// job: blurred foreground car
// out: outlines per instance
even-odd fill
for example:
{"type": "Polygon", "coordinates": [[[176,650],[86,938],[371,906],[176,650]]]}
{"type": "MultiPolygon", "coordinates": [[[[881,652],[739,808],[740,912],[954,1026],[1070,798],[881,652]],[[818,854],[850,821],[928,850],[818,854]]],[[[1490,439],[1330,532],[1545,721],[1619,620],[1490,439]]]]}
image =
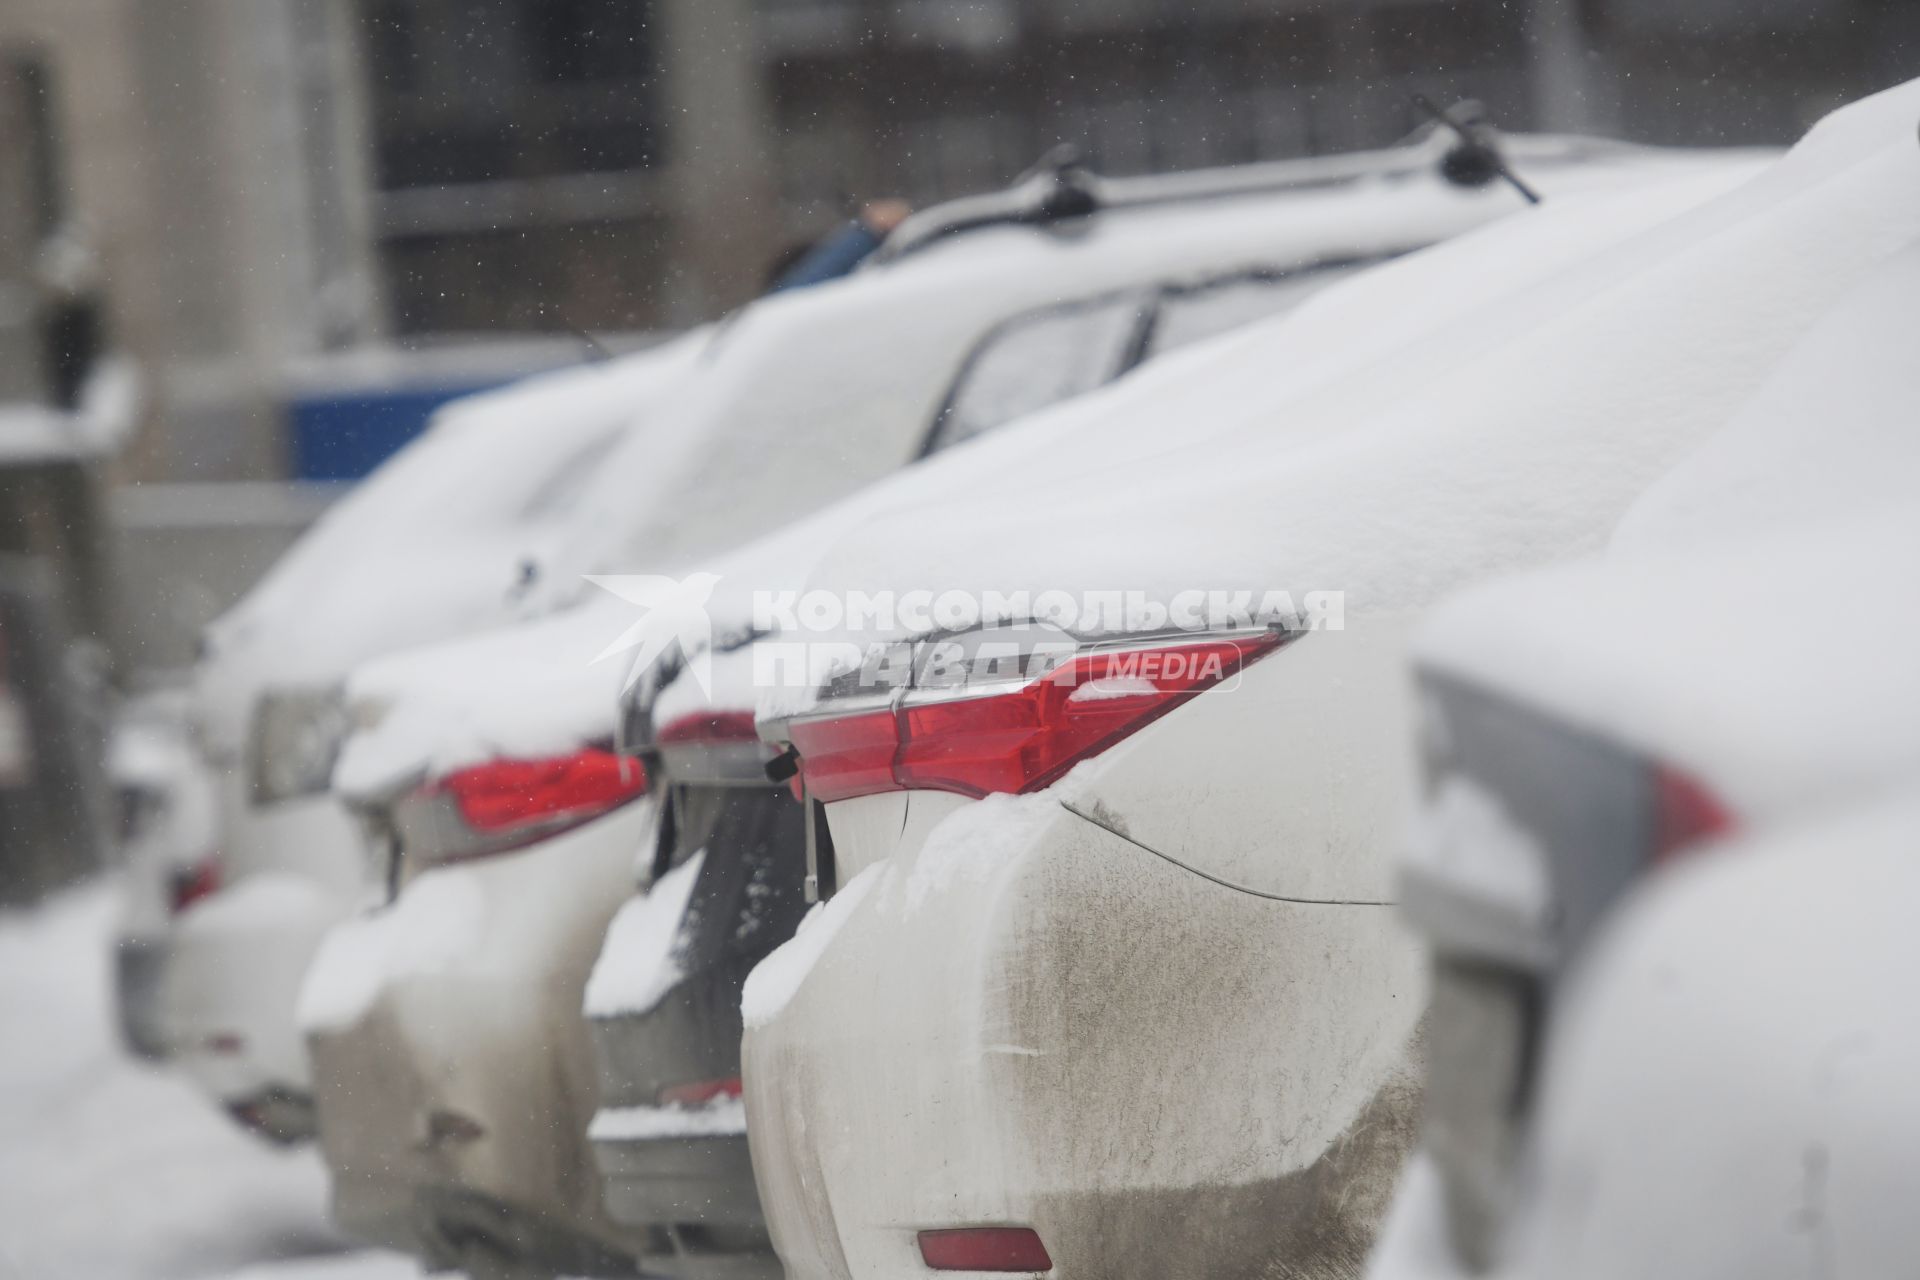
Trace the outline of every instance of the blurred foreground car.
{"type": "Polygon", "coordinates": [[[696,334],[640,355],[543,377],[454,403],[438,413],[430,430],[329,511],[247,596],[209,629],[194,688],[199,737],[218,781],[220,854],[198,872],[199,893],[168,926],[161,983],[165,1038],[180,1066],[212,1096],[241,1118],[269,1116],[276,1137],[310,1136],[310,1075],[292,1015],[300,978],[320,934],[365,892],[365,862],[350,817],[325,788],[348,723],[338,686],[352,664],[374,654],[460,632],[511,615],[602,457],[627,433],[645,427],[648,405],[693,364],[705,335],[696,334]]]}
{"type": "Polygon", "coordinates": [[[1911,1274],[1920,1244],[1911,1191],[1920,1180],[1920,1118],[1912,1083],[1920,1069],[1920,1042],[1911,1013],[1911,976],[1920,965],[1920,936],[1911,923],[1920,882],[1920,775],[1883,797],[1733,841],[1674,875],[1659,878],[1622,906],[1570,983],[1564,1013],[1544,1050],[1537,1157],[1515,1220],[1512,1256],[1498,1274],[1517,1280],[1784,1280],[1811,1275],[1860,1280],[1911,1274]]]}
{"type": "MultiPolygon", "coordinates": [[[[1317,386],[1260,391],[1239,366],[1285,369],[1313,310],[1181,364],[1190,394],[1131,408],[1180,431],[1160,457],[1101,471],[1098,486],[1045,489],[1045,462],[988,490],[862,526],[827,553],[808,585],[826,593],[1139,593],[1161,622],[1076,631],[1037,664],[1039,625],[893,631],[885,668],[912,672],[904,686],[850,677],[761,716],[761,733],[794,749],[809,802],[824,806],[811,854],[825,906],[747,981],[744,1088],[758,1187],[786,1274],[800,1280],[948,1271],[1063,1274],[1346,1275],[1361,1262],[1411,1136],[1422,991],[1419,959],[1394,918],[1389,858],[1411,786],[1401,661],[1410,623],[1438,595],[1477,578],[1595,548],[1642,489],[1742,406],[1816,317],[1913,241],[1911,124],[1882,102],[1842,115],[1749,184],[1632,232],[1317,386]],[[1205,600],[1285,593],[1307,616],[1276,628],[1174,627],[1173,599],[1196,590],[1205,600]],[[1315,592],[1339,593],[1341,625],[1311,625],[1315,592]]],[[[1464,278],[1525,265],[1488,233],[1376,272],[1464,278]]],[[[1537,233],[1556,230],[1552,205],[1528,215],[1537,233]]]]}
{"type": "MultiPolygon", "coordinates": [[[[740,993],[747,970],[793,932],[802,887],[805,828],[791,792],[767,781],[751,721],[756,701],[751,594],[790,589],[804,580],[809,557],[862,515],[887,507],[907,515],[916,503],[1034,467],[1046,475],[1045,454],[1104,465],[1164,447],[1163,432],[1122,431],[1105,406],[1160,378],[1157,368],[1033,424],[904,472],[715,564],[718,590],[704,604],[716,651],[692,654],[676,680],[668,670],[643,671],[626,714],[627,748],[641,753],[668,806],[652,868],[661,880],[628,905],[612,925],[585,997],[598,1055],[601,1108],[590,1131],[611,1214],[622,1222],[662,1224],[675,1236],[682,1269],[708,1274],[778,1274],[764,1236],[749,1166],[739,1079],[740,993]],[[713,687],[694,680],[689,670],[711,659],[713,687]]],[[[1370,165],[1380,177],[1400,164],[1392,155],[1276,167],[1305,185],[1328,184],[1312,198],[1297,194],[1275,213],[1294,223],[1314,216],[1328,244],[1342,244],[1352,218],[1407,198],[1405,213],[1416,217],[1438,175],[1401,177],[1399,190],[1381,190],[1360,176],[1370,165]]],[[[1346,323],[1316,326],[1316,337],[1347,355],[1473,291],[1438,294],[1411,287],[1380,308],[1352,304],[1346,323]]],[[[1584,177],[1594,186],[1698,173],[1693,164],[1666,156],[1584,177]]],[[[1032,364],[1057,358],[1018,321],[1002,327],[1028,368],[1013,385],[1034,386],[1032,364]]],[[[1158,317],[1146,316],[1155,334],[1192,329],[1164,304],[1158,317]]],[[[1573,173],[1555,170],[1551,182],[1573,182],[1573,173]]],[[[973,372],[993,364],[975,357],[973,372]]]]}
{"type": "Polygon", "coordinates": [[[1920,667],[1908,654],[1920,603],[1904,584],[1920,579],[1920,442],[1910,428],[1920,377],[1907,353],[1916,332],[1908,301],[1920,283],[1920,250],[1907,249],[1837,301],[1735,420],[1654,487],[1625,519],[1609,557],[1471,591],[1437,612],[1417,644],[1428,794],[1402,877],[1405,913],[1432,951],[1435,987],[1423,1145],[1374,1267],[1379,1277],[1473,1274],[1500,1265],[1532,1138],[1536,1061],[1557,1014],[1561,988],[1590,935],[1636,880],[1732,831],[1757,831],[1920,773],[1920,667]]]}
{"type": "MultiPolygon", "coordinates": [[[[476,1248],[563,1270],[605,1265],[605,1250],[645,1255],[669,1245],[687,1267],[752,1237],[719,1238],[738,1223],[606,1220],[584,1134],[595,1096],[580,1009],[583,981],[618,900],[632,887],[654,807],[636,804],[610,756],[621,667],[591,660],[633,622],[633,603],[606,596],[516,628],[388,659],[355,672],[349,691],[357,723],[334,782],[386,841],[398,891],[392,907],[341,928],[316,961],[304,1003],[339,1220],[357,1233],[444,1261],[476,1248]],[[459,884],[492,926],[416,946],[414,905],[459,884]],[[496,826],[485,798],[498,793],[519,798],[496,826]],[[566,836],[549,840],[541,822],[565,816],[566,836]],[[545,992],[543,1000],[501,998],[507,990],[545,992]]],[[[1515,207],[1511,190],[1454,187],[1437,172],[1450,144],[1438,142],[1383,156],[1101,185],[1069,169],[1041,172],[1024,198],[992,218],[925,212],[851,281],[760,302],[732,322],[674,412],[684,439],[605,488],[626,527],[624,569],[684,565],[844,494],[925,454],[985,433],[1024,412],[1106,383],[1147,357],[1294,304],[1319,285],[1515,207]]],[[[1675,157],[1573,142],[1515,142],[1541,182],[1604,185],[1684,170],[1675,157]]]]}

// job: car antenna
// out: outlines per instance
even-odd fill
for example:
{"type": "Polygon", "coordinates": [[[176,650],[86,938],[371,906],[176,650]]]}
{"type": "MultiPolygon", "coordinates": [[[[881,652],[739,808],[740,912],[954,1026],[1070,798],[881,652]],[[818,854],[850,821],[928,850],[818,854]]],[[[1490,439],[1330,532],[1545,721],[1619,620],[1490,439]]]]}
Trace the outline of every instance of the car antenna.
{"type": "Polygon", "coordinates": [[[1443,163],[1450,179],[1463,185],[1482,185],[1496,176],[1507,182],[1530,204],[1542,204],[1541,195],[1514,172],[1487,130],[1475,128],[1438,107],[1424,95],[1417,93],[1411,96],[1415,107],[1458,136],[1460,144],[1449,152],[1443,163]]]}

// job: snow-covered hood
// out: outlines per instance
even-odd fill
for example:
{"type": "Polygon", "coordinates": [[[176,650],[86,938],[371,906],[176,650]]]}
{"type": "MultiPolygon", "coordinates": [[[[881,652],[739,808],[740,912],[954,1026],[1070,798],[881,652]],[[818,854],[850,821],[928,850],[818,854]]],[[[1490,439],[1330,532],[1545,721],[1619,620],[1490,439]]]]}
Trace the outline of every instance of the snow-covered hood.
{"type": "Polygon", "coordinates": [[[520,579],[571,519],[572,498],[623,433],[642,434],[657,422],[651,412],[692,368],[708,335],[702,331],[621,360],[548,374],[454,402],[436,413],[431,428],[326,513],[241,601],[210,626],[197,684],[200,717],[214,742],[229,751],[241,743],[255,696],[260,688],[328,686],[365,658],[495,623],[513,612],[520,579]]]}
{"type": "MultiPolygon", "coordinates": [[[[1137,590],[1164,598],[1189,589],[1344,593],[1346,619],[1416,610],[1465,581],[1597,548],[1630,502],[1692,445],[1726,422],[1828,308],[1916,240],[1920,161],[1911,136],[1920,98],[1918,82],[1838,112],[1757,178],[1690,210],[1639,228],[1516,289],[1449,313],[1446,322],[1402,344],[1331,354],[1316,368],[1315,320],[1363,298],[1363,280],[1183,364],[1180,386],[1163,382],[1110,413],[1103,430],[1115,439],[1158,433],[1162,447],[1143,459],[1068,451],[1054,465],[1033,461],[965,500],[919,506],[911,522],[870,521],[829,549],[808,585],[833,592],[1137,590]]],[[[1475,290],[1474,274],[1501,257],[1510,221],[1488,233],[1438,248],[1405,265],[1430,287],[1475,290]]]]}

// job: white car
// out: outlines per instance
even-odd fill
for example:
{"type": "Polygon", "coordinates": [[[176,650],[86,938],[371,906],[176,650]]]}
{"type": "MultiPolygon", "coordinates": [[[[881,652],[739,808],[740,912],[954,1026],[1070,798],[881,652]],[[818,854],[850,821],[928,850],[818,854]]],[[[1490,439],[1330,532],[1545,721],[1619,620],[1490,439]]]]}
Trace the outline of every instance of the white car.
{"type": "Polygon", "coordinates": [[[276,1136],[310,1135],[309,1072],[292,1016],[298,983],[320,933],[366,892],[366,863],[351,817],[326,788],[347,724],[339,687],[351,665],[373,655],[514,616],[600,461],[628,433],[645,428],[648,405],[691,367],[705,336],[696,334],[636,356],[541,377],[452,404],[438,413],[430,430],[336,505],[241,602],[210,627],[196,674],[193,711],[199,738],[217,782],[220,851],[204,878],[218,890],[199,897],[169,923],[159,981],[165,1038],[172,1059],[217,1100],[242,1117],[270,1115],[276,1136]]]}
{"type": "MultiPolygon", "coordinates": [[[[325,1148],[336,1177],[336,1214],[351,1230],[444,1260],[476,1248],[546,1266],[576,1269],[608,1247],[645,1255],[669,1241],[685,1264],[696,1223],[607,1222],[584,1135],[593,1104],[579,1003],[582,983],[619,896],[600,891],[610,877],[631,886],[652,810],[613,783],[576,805],[575,770],[606,779],[622,665],[590,661],[639,616],[633,605],[606,595],[537,623],[381,661],[354,674],[349,692],[362,728],[348,743],[335,784],[391,835],[398,894],[391,909],[341,931],[314,964],[308,1010],[325,1148]],[[411,903],[464,882],[527,945],[508,954],[490,928],[469,960],[439,953],[423,968],[395,938],[410,933],[411,903]],[[556,779],[504,828],[476,827],[468,795],[534,772],[556,779]],[[370,1106],[358,1082],[385,1077],[421,1081],[370,1106]],[[541,1046],[540,1053],[497,1054],[482,1069],[471,1046],[507,1042],[541,1046]],[[538,978],[550,1000],[512,1004],[496,992],[538,978]],[[352,1001],[324,997],[351,984],[337,975],[386,973],[352,1001]],[[544,1109],[538,1126],[507,1123],[531,1106],[544,1109]],[[550,888],[537,896],[513,888],[531,875],[550,888]],[[547,840],[546,821],[566,829],[564,840],[547,840]]],[[[848,281],[760,302],[731,322],[673,412],[684,443],[649,455],[645,472],[607,474],[602,499],[582,506],[624,523],[627,554],[601,569],[699,568],[698,558],[815,508],[938,448],[984,433],[1024,412],[1109,381],[1147,356],[1289,306],[1317,285],[1515,208],[1512,190],[1455,187],[1437,173],[1446,142],[1380,156],[1083,188],[1068,174],[1039,179],[1074,199],[1047,218],[923,220],[918,241],[848,281]]],[[[1603,186],[1680,171],[1677,157],[1573,142],[1520,140],[1511,154],[1546,186],[1603,186]]]]}
{"type": "Polygon", "coordinates": [[[1729,842],[1627,900],[1571,983],[1565,1013],[1544,1050],[1536,1159],[1515,1219],[1511,1256],[1497,1274],[1510,1280],[1780,1280],[1815,1275],[1841,1280],[1871,1280],[1910,1273],[1920,1238],[1911,1192],[1920,1178],[1920,1122],[1912,1091],[1920,1050],[1908,1004],[1920,946],[1911,915],[1920,887],[1920,776],[1884,794],[1729,842]]]}
{"type": "Polygon", "coordinates": [[[1920,622],[1920,604],[1887,585],[1920,575],[1920,523],[1909,513],[1920,482],[1920,448],[1909,423],[1920,374],[1906,353],[1917,331],[1907,300],[1920,284],[1920,249],[1906,247],[1835,299],[1733,421],[1654,485],[1623,521],[1605,557],[1475,589],[1435,612],[1416,646],[1428,783],[1418,833],[1401,877],[1408,918],[1432,951],[1436,983],[1430,1090],[1422,1151],[1374,1267],[1376,1276],[1472,1274],[1501,1264],[1529,1145],[1534,1105],[1532,1063],[1552,1028],[1563,978],[1615,900],[1642,876],[1727,829],[1759,830],[1920,773],[1920,669],[1907,659],[1903,636],[1920,622]],[[1817,597],[1821,622],[1793,621],[1817,597]]]}
{"type": "Polygon", "coordinates": [[[1139,409],[1167,433],[1162,456],[1096,472],[1067,489],[1043,460],[991,489],[868,524],[830,550],[809,585],[824,592],[1139,593],[1162,627],[1072,635],[1062,658],[1014,670],[930,661],[954,635],[897,631],[880,639],[914,642],[906,685],[848,679],[762,715],[762,733],[793,746],[808,796],[825,810],[813,866],[827,900],[791,943],[755,970],[743,995],[745,1104],[761,1199],[788,1277],[825,1280],[936,1270],[1119,1274],[1348,1274],[1364,1255],[1412,1135],[1423,986],[1420,958],[1395,918],[1390,858],[1413,787],[1401,661],[1410,624],[1437,597],[1475,579],[1597,548],[1638,493],[1741,406],[1825,308],[1913,242],[1911,107],[1880,102],[1841,115],[1751,183],[1626,226],[1627,200],[1597,221],[1573,204],[1529,213],[1542,242],[1585,236],[1585,252],[1530,280],[1524,249],[1486,233],[1396,265],[1183,366],[1184,401],[1164,381],[1139,409]],[[1433,283],[1496,270],[1519,278],[1445,324],[1298,387],[1270,375],[1312,341],[1316,307],[1417,272],[1433,283]],[[1168,598],[1190,589],[1254,599],[1282,590],[1312,619],[1311,592],[1341,592],[1343,626],[1180,630],[1168,598]]]}

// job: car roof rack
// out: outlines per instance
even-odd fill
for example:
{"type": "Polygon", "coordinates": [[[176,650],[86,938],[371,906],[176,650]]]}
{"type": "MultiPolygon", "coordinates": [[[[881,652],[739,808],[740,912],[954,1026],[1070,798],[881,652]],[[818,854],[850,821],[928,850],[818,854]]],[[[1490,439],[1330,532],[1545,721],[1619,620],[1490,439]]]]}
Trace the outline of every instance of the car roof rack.
{"type": "Polygon", "coordinates": [[[1073,145],[1057,146],[1005,189],[946,201],[915,213],[900,224],[870,260],[876,265],[891,262],[953,237],[994,227],[1069,225],[1104,211],[1140,209],[1222,198],[1332,187],[1370,179],[1396,179],[1434,171],[1456,185],[1477,186],[1500,177],[1500,168],[1489,166],[1488,155],[1521,169],[1581,162],[1637,150],[1632,144],[1582,136],[1536,135],[1499,136],[1486,122],[1476,103],[1459,103],[1422,126],[1401,143],[1384,149],[1125,178],[1108,178],[1093,172],[1073,145]]]}

